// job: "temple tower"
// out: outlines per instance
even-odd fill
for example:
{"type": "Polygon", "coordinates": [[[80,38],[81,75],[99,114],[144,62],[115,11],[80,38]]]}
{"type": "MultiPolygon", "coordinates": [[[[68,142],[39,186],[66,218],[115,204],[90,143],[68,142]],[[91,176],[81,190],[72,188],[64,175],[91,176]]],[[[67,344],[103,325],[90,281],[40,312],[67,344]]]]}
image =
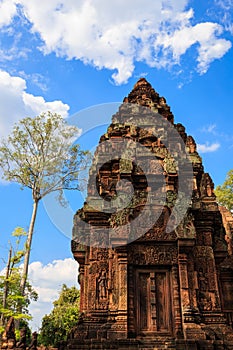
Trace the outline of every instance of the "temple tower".
{"type": "Polygon", "coordinates": [[[231,214],[219,209],[214,192],[214,185],[209,174],[205,172],[193,138],[187,135],[183,125],[174,123],[174,117],[165,99],[158,94],[143,77],[135,85],[132,91],[112,118],[112,122],[107,131],[101,138],[90,172],[87,200],[82,208],[75,214],[72,244],[72,252],[79,265],[79,281],[81,290],[80,323],[72,330],[67,348],[80,350],[85,349],[194,349],[233,349],[233,269],[232,238],[233,222],[231,214]],[[176,130],[172,140],[172,148],[187,153],[192,168],[191,191],[190,200],[181,221],[167,230],[168,222],[172,223],[175,207],[178,214],[186,199],[179,195],[187,177],[179,179],[181,167],[171,155],[166,142],[172,129],[176,130]],[[132,158],[119,156],[122,140],[132,158]],[[119,208],[119,201],[123,201],[131,192],[130,203],[119,208]],[[123,181],[121,197],[117,197],[118,183],[123,181]],[[159,114],[164,123],[155,118],[159,114]],[[147,171],[145,176],[144,163],[147,171]],[[92,204],[98,202],[96,207],[92,204]]]}

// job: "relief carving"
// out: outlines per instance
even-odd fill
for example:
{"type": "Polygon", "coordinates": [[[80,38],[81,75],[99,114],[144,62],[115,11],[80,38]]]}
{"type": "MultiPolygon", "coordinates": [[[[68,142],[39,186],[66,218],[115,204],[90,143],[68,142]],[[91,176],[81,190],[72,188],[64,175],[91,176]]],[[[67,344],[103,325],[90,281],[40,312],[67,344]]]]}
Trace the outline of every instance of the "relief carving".
{"type": "Polygon", "coordinates": [[[180,266],[181,282],[181,288],[183,288],[187,289],[188,287],[188,283],[187,268],[186,264],[181,264],[180,266]]]}
{"type": "Polygon", "coordinates": [[[161,175],[163,174],[163,170],[161,165],[159,161],[160,160],[151,160],[150,163],[150,171],[152,174],[161,175]]]}
{"type": "Polygon", "coordinates": [[[203,268],[199,268],[198,273],[199,287],[200,291],[201,291],[205,292],[208,288],[208,274],[203,271],[203,268]]]}
{"type": "Polygon", "coordinates": [[[103,301],[102,300],[107,298],[107,282],[106,273],[105,271],[101,271],[101,272],[97,281],[98,283],[98,295],[99,301],[103,301]]]}
{"type": "Polygon", "coordinates": [[[199,300],[198,305],[201,311],[211,311],[213,307],[212,301],[209,295],[207,294],[209,293],[200,293],[199,298],[199,300]]]}
{"type": "Polygon", "coordinates": [[[214,193],[214,184],[209,174],[208,173],[204,173],[202,176],[200,187],[201,192],[201,196],[204,197],[212,197],[216,198],[215,194],[214,193]]]}
{"type": "MultiPolygon", "coordinates": [[[[162,213],[152,228],[141,237],[137,240],[140,241],[160,240],[169,241],[173,241],[177,239],[177,235],[174,231],[168,232],[166,232],[166,228],[170,213],[168,208],[164,208],[163,212],[162,213]]],[[[151,219],[153,223],[153,215],[152,215],[150,220],[150,222],[148,218],[148,225],[151,224],[151,219]]]]}
{"type": "Polygon", "coordinates": [[[171,247],[173,246],[168,247],[164,246],[147,246],[135,245],[130,247],[129,252],[129,262],[133,264],[141,265],[146,264],[174,264],[178,262],[178,252],[177,247],[171,247]]]}
{"type": "Polygon", "coordinates": [[[192,214],[190,213],[187,215],[186,215],[182,222],[179,224],[175,231],[176,231],[177,236],[181,238],[195,238],[196,236],[196,231],[194,223],[194,218],[192,214]]]}
{"type": "Polygon", "coordinates": [[[162,229],[155,227],[148,231],[148,232],[138,239],[138,241],[150,241],[154,240],[158,241],[160,240],[173,241],[177,239],[177,236],[175,232],[174,231],[170,232],[167,232],[163,229],[162,229]]]}

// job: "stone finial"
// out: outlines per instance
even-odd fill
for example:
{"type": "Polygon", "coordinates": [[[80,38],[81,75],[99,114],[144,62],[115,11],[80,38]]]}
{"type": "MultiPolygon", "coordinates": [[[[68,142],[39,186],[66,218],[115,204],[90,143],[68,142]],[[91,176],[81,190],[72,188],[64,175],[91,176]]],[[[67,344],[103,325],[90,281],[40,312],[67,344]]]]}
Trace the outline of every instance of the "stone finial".
{"type": "Polygon", "coordinates": [[[172,123],[174,123],[174,117],[171,111],[170,112],[170,107],[167,105],[166,100],[164,97],[160,97],[158,93],[154,90],[150,83],[144,78],[140,78],[134,86],[133,90],[132,90],[128,96],[124,98],[124,103],[134,103],[138,104],[142,106],[148,107],[155,112],[160,114],[161,115],[166,119],[172,123]]]}
{"type": "Polygon", "coordinates": [[[166,99],[164,97],[160,97],[159,100],[160,107],[161,106],[165,106],[166,104],[166,99]]]}
{"type": "Polygon", "coordinates": [[[188,150],[189,153],[195,153],[196,151],[196,143],[193,137],[192,136],[188,136],[186,142],[186,146],[188,150]]]}
{"type": "Polygon", "coordinates": [[[134,86],[133,90],[134,89],[135,89],[139,87],[146,86],[150,88],[151,88],[151,84],[143,77],[139,79],[134,86]]]}
{"type": "Polygon", "coordinates": [[[215,199],[214,188],[214,184],[209,174],[207,173],[203,173],[200,188],[201,192],[201,196],[204,197],[214,197],[215,199]]]}

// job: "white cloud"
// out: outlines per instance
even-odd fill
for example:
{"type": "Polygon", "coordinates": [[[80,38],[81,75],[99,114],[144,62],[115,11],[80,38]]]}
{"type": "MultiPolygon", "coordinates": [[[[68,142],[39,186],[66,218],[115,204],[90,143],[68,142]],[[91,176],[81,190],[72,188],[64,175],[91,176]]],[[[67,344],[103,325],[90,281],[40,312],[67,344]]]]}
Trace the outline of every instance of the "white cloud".
{"type": "MultiPolygon", "coordinates": [[[[124,83],[133,75],[136,61],[142,61],[153,67],[162,68],[169,68],[175,64],[179,64],[181,58],[189,48],[196,44],[197,55],[196,60],[198,73],[202,74],[206,72],[211,62],[222,57],[231,47],[231,42],[221,38],[223,28],[217,23],[204,23],[192,24],[194,13],[192,9],[186,10],[189,0],[173,0],[168,3],[163,0],[149,0],[146,4],[141,0],[130,0],[126,1],[120,0],[78,0],[51,0],[38,4],[38,0],[18,0],[17,3],[21,5],[24,15],[32,24],[31,31],[40,35],[43,43],[41,50],[46,54],[53,52],[60,56],[70,59],[77,59],[101,69],[105,68],[115,71],[112,76],[116,84],[124,83]]],[[[4,17],[1,23],[8,23],[10,18],[4,17]]],[[[15,14],[12,4],[11,17],[15,14]]],[[[6,4],[8,0],[3,0],[6,4]]]]}
{"type": "MultiPolygon", "coordinates": [[[[194,26],[187,24],[181,28],[178,29],[174,32],[172,34],[160,33],[156,40],[157,42],[157,46],[162,46],[165,51],[167,50],[166,54],[167,58],[166,60],[162,60],[158,65],[167,66],[175,63],[179,64],[181,56],[185,54],[189,48],[193,46],[194,44],[198,44],[198,50],[197,48],[198,55],[197,60],[198,64],[197,69],[200,74],[206,73],[208,69],[210,64],[213,60],[221,58],[231,47],[231,43],[224,39],[219,39],[216,37],[222,33],[222,27],[215,23],[205,22],[207,23],[201,23],[194,26]]],[[[193,14],[189,10],[190,15],[193,14]]]]}
{"type": "Polygon", "coordinates": [[[233,0],[215,0],[215,3],[221,7],[225,10],[229,11],[229,10],[233,9],[233,0]]]}
{"type": "Polygon", "coordinates": [[[32,115],[38,114],[42,112],[48,111],[55,112],[59,113],[64,116],[67,116],[67,112],[69,108],[68,105],[65,104],[61,101],[46,102],[44,98],[41,96],[35,96],[24,91],[22,95],[22,98],[24,105],[29,112],[29,114],[34,114],[32,115]]]}
{"type": "Polygon", "coordinates": [[[46,92],[48,89],[48,82],[49,82],[47,78],[46,78],[41,74],[37,73],[27,74],[23,71],[18,71],[17,74],[19,76],[27,81],[29,81],[39,88],[41,91],[46,92]]]}
{"type": "Polygon", "coordinates": [[[47,102],[43,97],[39,96],[35,96],[31,94],[26,91],[27,88],[25,79],[16,76],[12,76],[8,73],[0,69],[0,136],[7,136],[11,129],[14,123],[20,119],[27,116],[34,116],[46,111],[56,112],[66,117],[68,113],[69,106],[61,101],[57,101],[47,102]]]}
{"type": "Polygon", "coordinates": [[[211,23],[206,23],[204,28],[204,23],[203,26],[204,33],[208,33],[208,34],[204,39],[200,39],[200,45],[198,49],[198,51],[199,55],[197,59],[198,63],[198,71],[202,74],[206,73],[209,67],[210,63],[216,59],[218,59],[222,58],[225,54],[231,47],[232,46],[230,42],[224,39],[217,39],[216,41],[216,35],[221,34],[222,32],[222,27],[219,25],[211,23]]]}
{"type": "Polygon", "coordinates": [[[204,144],[197,144],[197,151],[201,153],[205,153],[214,152],[218,150],[220,146],[220,144],[218,143],[214,143],[210,144],[207,142],[204,144]]]}
{"type": "Polygon", "coordinates": [[[58,297],[59,291],[61,290],[62,284],[66,284],[68,287],[73,286],[77,286],[78,265],[76,261],[70,258],[67,258],[63,260],[55,260],[51,263],[44,265],[39,261],[31,263],[29,266],[29,279],[32,285],[39,295],[38,301],[32,302],[29,308],[30,312],[34,319],[30,322],[33,329],[38,330],[41,324],[41,320],[45,314],[49,314],[53,307],[53,303],[58,297]]]}
{"type": "Polygon", "coordinates": [[[11,23],[12,18],[16,13],[17,8],[16,7],[15,1],[11,0],[4,0],[0,2],[0,27],[3,25],[7,25],[11,23]]]}
{"type": "Polygon", "coordinates": [[[226,30],[230,32],[233,36],[233,0],[215,0],[214,2],[218,7],[216,13],[217,11],[216,17],[217,15],[219,19],[223,25],[225,29],[226,30]]]}
{"type": "Polygon", "coordinates": [[[209,124],[211,125],[204,126],[201,130],[201,132],[208,133],[215,135],[217,134],[216,129],[217,125],[216,127],[216,124],[209,124]]]}

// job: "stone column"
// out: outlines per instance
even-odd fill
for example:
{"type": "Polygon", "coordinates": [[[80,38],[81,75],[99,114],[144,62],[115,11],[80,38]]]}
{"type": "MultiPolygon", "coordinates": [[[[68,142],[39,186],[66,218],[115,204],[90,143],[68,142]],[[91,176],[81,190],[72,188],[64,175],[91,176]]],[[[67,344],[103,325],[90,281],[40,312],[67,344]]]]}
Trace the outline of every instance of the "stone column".
{"type": "Polygon", "coordinates": [[[114,287],[118,289],[118,310],[116,316],[116,321],[111,328],[108,333],[108,338],[113,339],[126,339],[128,334],[127,323],[128,303],[127,276],[127,252],[126,246],[116,248],[117,259],[118,263],[118,270],[117,272],[118,276],[117,280],[119,284],[114,287]]]}

